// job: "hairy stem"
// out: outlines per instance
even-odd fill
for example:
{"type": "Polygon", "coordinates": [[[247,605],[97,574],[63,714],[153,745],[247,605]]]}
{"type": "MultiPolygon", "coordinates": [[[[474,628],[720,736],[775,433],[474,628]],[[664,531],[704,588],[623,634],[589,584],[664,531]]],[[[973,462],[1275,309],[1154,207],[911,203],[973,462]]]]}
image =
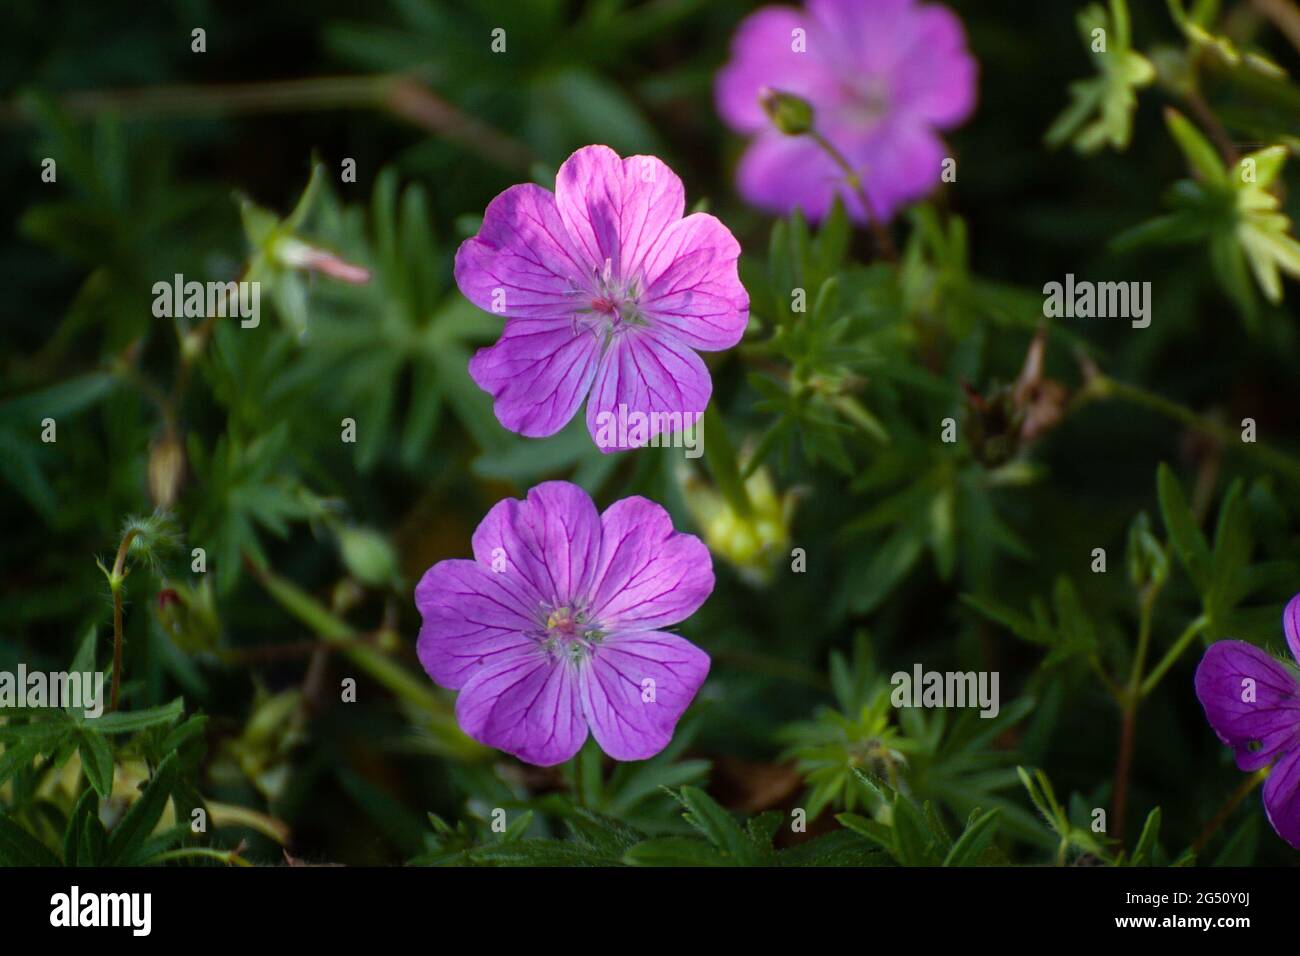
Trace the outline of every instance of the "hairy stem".
{"type": "Polygon", "coordinates": [[[1252,6],[1275,25],[1287,38],[1296,49],[1300,52],[1300,9],[1293,0],[1251,0],[1252,6]]]}
{"type": "Polygon", "coordinates": [[[114,651],[109,712],[117,710],[119,699],[124,639],[123,634],[123,610],[122,589],[127,571],[125,566],[126,558],[130,545],[138,533],[138,529],[132,528],[122,538],[109,579],[113,603],[114,651]]]}
{"type": "Polygon", "coordinates": [[[1149,587],[1142,590],[1139,602],[1139,634],[1129,679],[1120,697],[1122,717],[1115,776],[1113,803],[1114,831],[1122,842],[1124,840],[1128,789],[1137,725],[1137,717],[1141,699],[1142,676],[1151,636],[1153,612],[1157,589],[1149,587]]]}
{"type": "MultiPolygon", "coordinates": [[[[527,170],[534,159],[530,148],[504,133],[464,113],[429,89],[417,76],[406,74],[383,74],[371,76],[339,76],[234,84],[182,85],[154,88],[70,92],[57,97],[58,106],[73,118],[86,118],[110,111],[126,119],[271,114],[314,111],[360,109],[379,109],[453,142],[505,168],[527,170]]],[[[12,125],[29,119],[29,112],[21,103],[0,103],[0,124],[12,125]]]]}
{"type": "Polygon", "coordinates": [[[1074,404],[1077,408],[1093,400],[1118,399],[1143,407],[1176,421],[1215,439],[1225,446],[1239,444],[1243,452],[1300,485],[1300,460],[1264,442],[1242,442],[1238,431],[1207,419],[1183,405],[1137,386],[1115,380],[1102,374],[1095,374],[1076,397],[1074,404]]]}
{"type": "Polygon", "coordinates": [[[209,859],[233,866],[250,867],[251,863],[235,851],[224,851],[211,848],[199,847],[188,847],[163,852],[152,858],[148,863],[155,865],[173,861],[196,858],[209,859]]]}
{"type": "Polygon", "coordinates": [[[1267,778],[1270,768],[1266,768],[1250,775],[1233,793],[1201,832],[1192,845],[1192,850],[1199,855],[1212,837],[1230,817],[1243,800],[1267,778]]]}
{"type": "Polygon", "coordinates": [[[846,180],[857,196],[863,208],[878,254],[888,262],[895,263],[899,257],[888,230],[875,214],[874,208],[864,187],[860,176],[840,150],[820,133],[812,129],[808,134],[844,173],[846,180]]]}
{"type": "Polygon", "coordinates": [[[1164,675],[1177,661],[1190,644],[1209,624],[1208,616],[1202,615],[1193,620],[1148,675],[1140,686],[1140,697],[1146,697],[1151,693],[1164,675]]]}
{"type": "Polygon", "coordinates": [[[1133,700],[1127,700],[1123,708],[1118,753],[1116,765],[1112,806],[1112,811],[1114,831],[1122,843],[1124,836],[1124,830],[1129,783],[1136,730],[1137,702],[1133,700]]]}

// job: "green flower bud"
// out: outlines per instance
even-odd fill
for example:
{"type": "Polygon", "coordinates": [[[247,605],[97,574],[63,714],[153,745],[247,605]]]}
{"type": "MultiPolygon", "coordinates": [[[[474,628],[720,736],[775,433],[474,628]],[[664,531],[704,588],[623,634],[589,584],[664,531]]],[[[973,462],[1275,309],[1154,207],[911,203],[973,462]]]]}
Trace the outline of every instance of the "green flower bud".
{"type": "Polygon", "coordinates": [[[393,584],[400,580],[396,555],[385,537],[372,529],[357,527],[346,527],[339,530],[338,535],[341,557],[349,572],[366,585],[381,586],[393,584]]]}
{"type": "Polygon", "coordinates": [[[784,134],[793,136],[805,134],[813,130],[814,112],[812,105],[805,99],[796,95],[764,87],[759,96],[760,104],[778,130],[784,134]]]}
{"type": "Polygon", "coordinates": [[[775,561],[788,554],[790,546],[790,525],[795,500],[792,494],[778,495],[767,470],[760,468],[745,481],[745,488],[752,506],[751,514],[742,515],[714,488],[694,476],[683,478],[683,494],[711,552],[734,566],[744,579],[755,585],[761,585],[770,580],[775,561]]]}

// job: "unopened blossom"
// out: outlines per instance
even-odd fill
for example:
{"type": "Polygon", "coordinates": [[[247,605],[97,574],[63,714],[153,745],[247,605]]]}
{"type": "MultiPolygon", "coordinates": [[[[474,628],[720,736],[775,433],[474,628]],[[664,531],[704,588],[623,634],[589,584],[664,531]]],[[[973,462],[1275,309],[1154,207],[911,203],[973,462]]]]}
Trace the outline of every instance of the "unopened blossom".
{"type": "MultiPolygon", "coordinates": [[[[1233,749],[1238,768],[1251,773],[1272,765],[1263,789],[1263,801],[1268,818],[1275,831],[1295,849],[1300,849],[1300,672],[1289,662],[1280,661],[1252,644],[1228,639],[1209,646],[1195,673],[1195,689],[1210,724],[1222,742],[1233,749]]],[[[1300,593],[1290,601],[1283,613],[1283,626],[1292,657],[1300,664],[1300,593]]]]}
{"type": "Polygon", "coordinates": [[[290,268],[319,273],[349,284],[367,284],[372,276],[369,270],[346,261],[330,251],[310,245],[292,236],[285,236],[277,241],[273,247],[276,260],[281,264],[290,268]]]}
{"type": "Polygon", "coordinates": [[[715,78],[715,97],[721,117],[739,133],[754,136],[736,172],[739,191],[751,204],[782,214],[798,209],[814,220],[825,216],[837,194],[858,222],[867,218],[856,189],[823,146],[810,135],[786,135],[801,128],[777,128],[771,109],[785,97],[798,97],[812,106],[811,126],[843,156],[866,190],[875,218],[888,221],[900,207],[927,194],[940,182],[945,158],[951,156],[937,133],[963,123],[975,106],[977,63],[968,51],[962,22],[947,7],[910,0],[809,0],[804,8],[768,5],[742,21],[732,41],[731,58],[715,78]]]}
{"type": "Polygon", "coordinates": [[[680,178],[657,157],[619,157],[611,148],[593,145],[578,150],[560,166],[554,193],[534,184],[513,185],[489,203],[480,232],[459,246],[454,272],[461,291],[478,307],[506,318],[503,334],[494,346],[480,350],[469,363],[470,376],[493,397],[496,416],[507,429],[532,437],[550,436],[569,422],[585,400],[587,428],[603,452],[646,444],[657,435],[697,422],[711,395],[711,377],[697,351],[723,351],[739,342],[748,319],[748,297],[737,275],[738,242],[724,224],[705,212],[683,216],[686,195],[680,178]],[[634,414],[649,426],[631,440],[609,423],[634,414]]]}
{"type": "Polygon", "coordinates": [[[605,753],[619,760],[645,760],[668,745],[677,722],[708,674],[709,656],[686,640],[664,629],[689,617],[711,593],[715,582],[709,552],[695,536],[674,531],[669,514],[658,504],[641,497],[626,497],[599,514],[588,494],[576,485],[556,481],[533,487],[524,500],[504,499],[489,511],[473,536],[473,560],[443,560],[428,570],[416,588],[415,600],[424,620],[416,649],[426,671],[439,685],[460,691],[455,710],[460,727],[472,738],[537,765],[550,766],[572,758],[591,732],[605,753]]]}

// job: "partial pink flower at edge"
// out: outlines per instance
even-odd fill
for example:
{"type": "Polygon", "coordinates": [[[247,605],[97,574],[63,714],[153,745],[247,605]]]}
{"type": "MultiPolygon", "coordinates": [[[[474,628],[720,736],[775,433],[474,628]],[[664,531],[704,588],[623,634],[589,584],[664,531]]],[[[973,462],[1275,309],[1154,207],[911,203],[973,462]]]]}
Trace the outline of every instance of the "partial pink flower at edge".
{"type": "MultiPolygon", "coordinates": [[[[1252,644],[1236,640],[1221,640],[1208,647],[1195,673],[1194,688],[1212,728],[1223,743],[1232,749],[1239,769],[1252,773],[1272,765],[1263,790],[1263,801],[1268,819],[1277,833],[1293,847],[1300,850],[1300,673],[1252,644]]],[[[1300,664],[1300,593],[1289,602],[1283,614],[1283,627],[1293,659],[1300,664]]]]}

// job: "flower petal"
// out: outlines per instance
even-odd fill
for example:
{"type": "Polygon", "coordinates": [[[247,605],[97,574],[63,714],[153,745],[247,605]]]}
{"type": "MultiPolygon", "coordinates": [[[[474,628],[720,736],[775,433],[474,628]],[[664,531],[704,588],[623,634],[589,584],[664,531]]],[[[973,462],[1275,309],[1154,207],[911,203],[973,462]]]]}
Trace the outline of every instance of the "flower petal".
{"type": "Polygon", "coordinates": [[[745,200],[760,209],[785,215],[799,208],[810,221],[817,222],[825,217],[837,192],[850,202],[850,191],[844,183],[844,174],[813,140],[807,137],[788,137],[771,129],[759,134],[743,154],[736,174],[738,191],[745,200]]]}
{"type": "Polygon", "coordinates": [[[1210,646],[1198,666],[1194,680],[1196,692],[1211,726],[1222,741],[1234,750],[1238,768],[1253,772],[1269,764],[1278,754],[1300,743],[1300,683],[1290,670],[1261,649],[1242,641],[1224,640],[1210,646]]]}
{"type": "Polygon", "coordinates": [[[978,65],[967,50],[965,32],[961,21],[953,11],[941,6],[925,6],[918,9],[909,27],[908,53],[899,59],[891,78],[890,108],[943,128],[954,126],[968,118],[975,107],[978,65]]]}
{"type": "Polygon", "coordinates": [[[497,503],[482,520],[472,539],[476,561],[490,569],[500,567],[497,576],[507,588],[520,595],[522,607],[535,608],[543,602],[555,608],[588,596],[592,575],[598,567],[602,535],[602,521],[589,495],[578,485],[562,481],[548,481],[531,488],[525,500],[505,499],[497,503]]]}
{"type": "MultiPolygon", "coordinates": [[[[947,151],[942,141],[928,126],[918,122],[898,120],[887,123],[862,136],[838,142],[855,169],[859,171],[876,216],[883,221],[890,221],[901,207],[928,194],[939,184],[947,151]]],[[[850,212],[859,220],[861,206],[856,196],[850,195],[846,201],[850,212]]]]}
{"type": "Polygon", "coordinates": [[[515,319],[508,322],[496,345],[479,350],[469,363],[469,374],[478,385],[493,396],[495,416],[507,429],[529,437],[544,437],[554,434],[570,421],[590,389],[597,368],[598,342],[593,333],[556,320],[515,319]]]}
{"type": "Polygon", "coordinates": [[[808,8],[822,45],[826,46],[828,59],[842,76],[876,75],[892,71],[901,56],[900,41],[904,39],[915,12],[912,0],[873,0],[869,4],[858,0],[809,0],[808,8]]]}
{"type": "Polygon", "coordinates": [[[615,502],[601,515],[602,533],[600,557],[592,578],[594,590],[591,604],[593,617],[606,629],[625,631],[658,628],[678,623],[693,614],[711,594],[715,582],[709,550],[696,536],[675,531],[669,514],[661,505],[637,495],[615,502]]]}
{"type": "Polygon", "coordinates": [[[1283,758],[1272,768],[1264,785],[1263,800],[1268,819],[1275,830],[1293,848],[1300,850],[1300,750],[1295,750],[1283,758]]]}
{"type": "Polygon", "coordinates": [[[717,109],[724,121],[739,132],[752,133],[771,128],[770,120],[759,103],[760,91],[767,88],[795,94],[820,103],[838,97],[836,78],[828,67],[827,52],[820,40],[820,31],[808,36],[810,21],[801,11],[787,7],[770,6],[760,9],[742,21],[732,39],[730,60],[716,75],[714,90],[717,109]],[[802,31],[802,53],[798,48],[796,31],[802,31]]]}
{"type": "Polygon", "coordinates": [[[577,150],[561,165],[556,178],[556,199],[559,212],[567,230],[594,275],[603,271],[608,261],[613,274],[629,281],[638,277],[644,259],[667,227],[683,217],[685,194],[680,178],[657,157],[637,155],[622,159],[610,147],[593,145],[577,150]]]}
{"type": "Polygon", "coordinates": [[[467,560],[445,560],[436,564],[425,573],[415,591],[415,601],[424,621],[417,642],[417,653],[423,667],[435,682],[450,689],[459,689],[476,672],[499,658],[536,643],[524,633],[536,625],[529,615],[529,609],[519,602],[518,595],[505,586],[502,578],[476,562],[467,560]]]}
{"type": "Polygon", "coordinates": [[[712,386],[708,370],[695,352],[674,338],[669,331],[643,327],[631,330],[615,337],[601,359],[586,411],[588,429],[598,447],[605,453],[646,445],[657,435],[695,424],[707,406],[712,386]],[[632,419],[633,412],[645,418],[632,419]],[[646,427],[637,430],[638,420],[646,427]],[[626,420],[628,428],[619,427],[626,420]]]}
{"type": "Polygon", "coordinates": [[[658,753],[669,743],[678,721],[707,676],[710,664],[708,655],[684,639],[669,633],[651,631],[608,635],[595,650],[589,662],[580,669],[580,695],[583,712],[598,743],[607,755],[619,760],[644,760],[658,753]]]}
{"type": "Polygon", "coordinates": [[[1296,594],[1290,601],[1284,610],[1283,617],[1284,632],[1293,658],[1300,664],[1300,594],[1296,594]]]}
{"type": "Polygon", "coordinates": [[[676,338],[692,348],[713,351],[726,349],[735,345],[743,335],[748,319],[749,297],[739,279],[737,265],[740,247],[730,230],[711,214],[695,213],[675,223],[666,230],[660,244],[646,261],[645,270],[649,284],[639,303],[641,309],[655,324],[670,328],[676,338]]]}
{"type": "Polygon", "coordinates": [[[461,244],[455,258],[455,278],[463,294],[481,309],[509,318],[548,318],[570,320],[578,305],[585,306],[590,296],[577,300],[577,292],[586,291],[590,270],[575,249],[561,220],[553,194],[534,184],[514,185],[497,196],[488,206],[479,233],[461,244]]]}
{"type": "Polygon", "coordinates": [[[553,659],[535,645],[498,660],[476,672],[462,688],[456,703],[456,716],[461,728],[474,739],[539,766],[550,766],[570,759],[586,740],[588,730],[577,692],[578,681],[574,666],[563,660],[553,659]]]}

